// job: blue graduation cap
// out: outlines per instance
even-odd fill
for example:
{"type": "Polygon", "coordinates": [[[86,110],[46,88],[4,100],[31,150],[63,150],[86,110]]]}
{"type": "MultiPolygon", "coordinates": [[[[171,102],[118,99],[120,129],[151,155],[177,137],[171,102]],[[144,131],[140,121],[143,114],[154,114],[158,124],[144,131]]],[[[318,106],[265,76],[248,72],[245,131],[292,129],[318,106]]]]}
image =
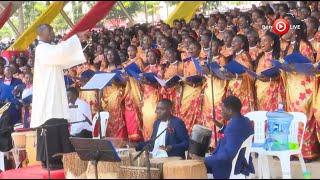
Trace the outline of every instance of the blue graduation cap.
{"type": "Polygon", "coordinates": [[[67,86],[72,86],[70,85],[74,84],[74,82],[69,76],[65,75],[64,74],[64,79],[66,87],[67,86]]]}
{"type": "Polygon", "coordinates": [[[286,56],[284,58],[285,61],[290,64],[293,63],[311,63],[311,60],[304,56],[299,52],[295,51],[297,52],[293,52],[293,53],[286,56]]]}
{"type": "Polygon", "coordinates": [[[172,85],[178,83],[181,79],[181,77],[177,75],[175,75],[170,78],[171,79],[165,80],[161,79],[157,77],[155,77],[155,78],[162,87],[164,87],[172,85]]]}
{"type": "Polygon", "coordinates": [[[95,73],[93,70],[85,70],[85,71],[81,73],[80,77],[81,79],[88,78],[89,79],[93,77],[95,73]]]}
{"type": "Polygon", "coordinates": [[[242,65],[235,60],[231,60],[229,63],[224,66],[224,68],[228,71],[233,74],[241,74],[245,72],[246,72],[246,70],[247,68],[242,65]]]}

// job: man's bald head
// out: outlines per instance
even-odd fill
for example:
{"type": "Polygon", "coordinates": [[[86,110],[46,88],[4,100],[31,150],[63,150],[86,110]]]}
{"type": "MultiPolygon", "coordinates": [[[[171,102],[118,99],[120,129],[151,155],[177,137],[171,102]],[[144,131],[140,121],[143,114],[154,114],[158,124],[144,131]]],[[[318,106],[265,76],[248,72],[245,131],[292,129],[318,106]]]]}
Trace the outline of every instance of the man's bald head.
{"type": "Polygon", "coordinates": [[[38,39],[47,43],[51,43],[52,42],[54,38],[54,34],[53,29],[49,24],[41,24],[38,26],[37,33],[40,39],[38,39]]]}

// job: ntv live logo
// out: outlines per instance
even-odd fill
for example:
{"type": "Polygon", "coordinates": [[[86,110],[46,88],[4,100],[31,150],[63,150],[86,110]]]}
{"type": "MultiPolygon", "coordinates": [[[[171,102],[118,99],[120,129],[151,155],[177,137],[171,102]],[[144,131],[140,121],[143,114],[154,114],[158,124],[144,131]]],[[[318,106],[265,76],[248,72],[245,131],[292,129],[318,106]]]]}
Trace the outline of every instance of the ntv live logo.
{"type": "Polygon", "coordinates": [[[272,26],[268,25],[262,25],[262,29],[265,30],[271,30],[277,34],[280,35],[286,34],[290,29],[292,30],[296,29],[300,29],[301,28],[300,25],[290,25],[288,21],[284,19],[277,19],[273,24],[272,26]]]}

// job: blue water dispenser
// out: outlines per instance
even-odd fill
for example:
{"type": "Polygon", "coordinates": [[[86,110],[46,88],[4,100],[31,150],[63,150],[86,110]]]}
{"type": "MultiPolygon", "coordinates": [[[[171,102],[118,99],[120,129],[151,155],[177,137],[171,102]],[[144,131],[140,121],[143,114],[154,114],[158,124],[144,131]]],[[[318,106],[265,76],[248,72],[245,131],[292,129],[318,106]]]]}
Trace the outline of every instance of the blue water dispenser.
{"type": "Polygon", "coordinates": [[[289,130],[293,116],[283,110],[283,105],[279,103],[279,107],[277,111],[267,113],[267,120],[268,128],[266,142],[266,149],[275,151],[288,150],[289,148],[288,135],[289,137],[289,130]]]}

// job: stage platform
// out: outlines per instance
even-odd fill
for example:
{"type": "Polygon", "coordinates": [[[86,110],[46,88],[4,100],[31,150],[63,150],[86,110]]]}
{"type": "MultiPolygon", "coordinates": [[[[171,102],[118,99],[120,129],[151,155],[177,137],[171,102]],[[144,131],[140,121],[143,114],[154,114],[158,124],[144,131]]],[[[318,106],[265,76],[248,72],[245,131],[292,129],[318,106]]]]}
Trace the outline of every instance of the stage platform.
{"type": "MultiPolygon", "coordinates": [[[[48,179],[48,172],[47,170],[42,168],[40,165],[35,165],[37,166],[32,166],[24,168],[20,168],[6,171],[0,173],[0,179],[48,179]]],[[[60,170],[56,170],[50,171],[51,179],[65,179],[64,170],[62,169],[60,170]]]]}

